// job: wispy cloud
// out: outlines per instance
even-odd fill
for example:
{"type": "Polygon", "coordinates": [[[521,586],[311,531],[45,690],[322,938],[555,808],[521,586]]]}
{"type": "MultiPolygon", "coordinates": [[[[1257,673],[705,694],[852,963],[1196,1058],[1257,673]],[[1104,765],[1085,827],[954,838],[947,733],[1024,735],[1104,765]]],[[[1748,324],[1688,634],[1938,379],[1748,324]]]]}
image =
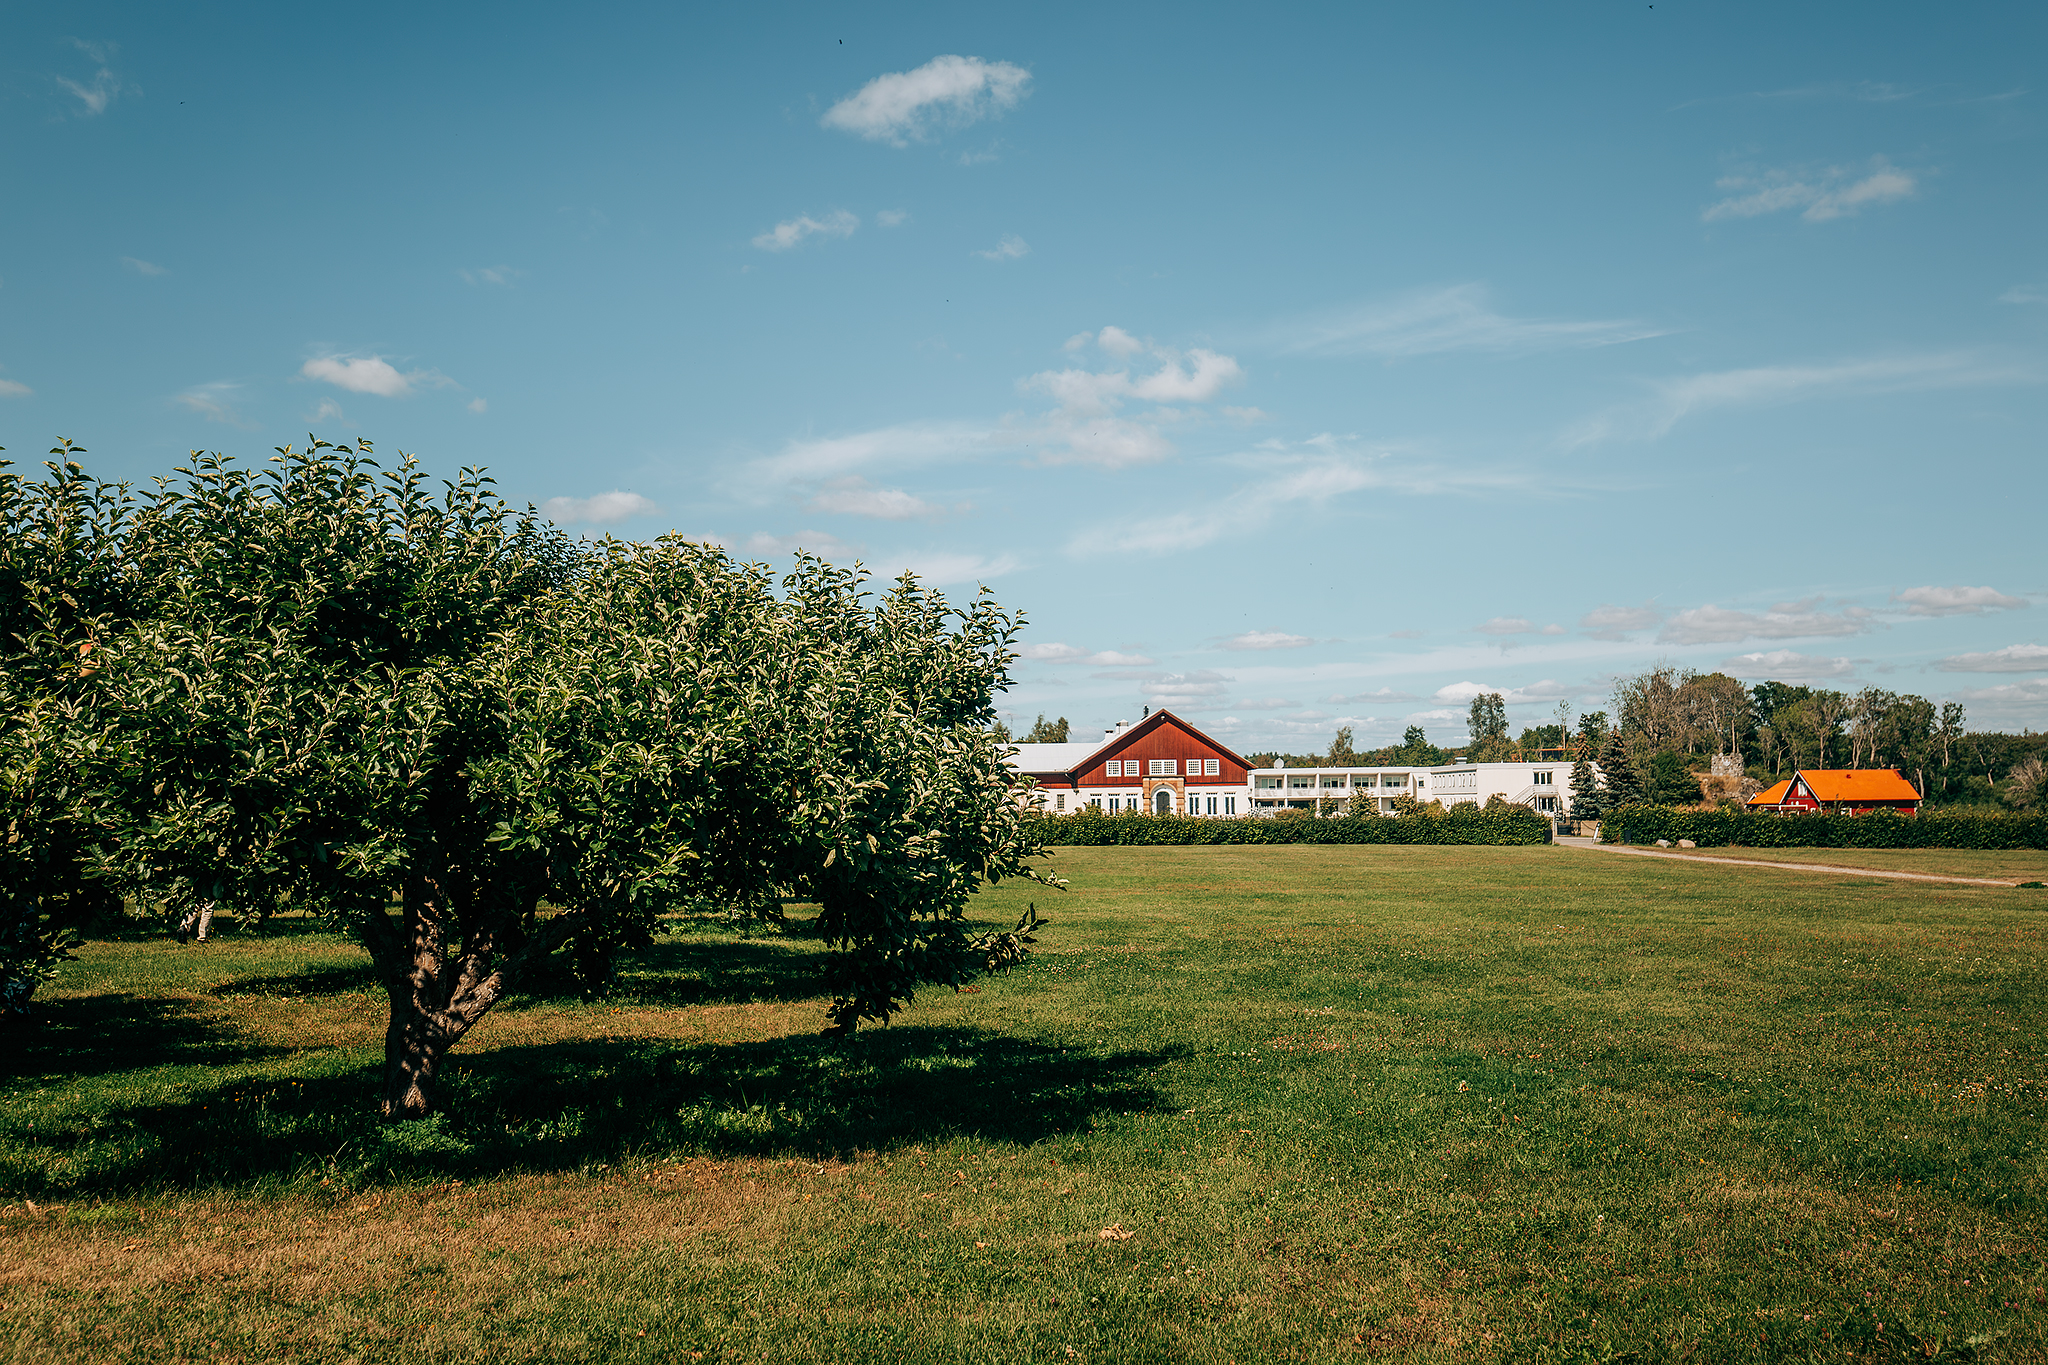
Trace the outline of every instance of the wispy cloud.
{"type": "Polygon", "coordinates": [[[1525,617],[1495,617],[1473,628],[1475,631],[1497,637],[1521,634],[1534,633],[1537,628],[1525,617]]]}
{"type": "Polygon", "coordinates": [[[900,225],[908,220],[910,215],[906,210],[886,209],[877,212],[875,216],[877,224],[883,227],[892,227],[900,225]]]}
{"type": "Polygon", "coordinates": [[[736,491],[758,497],[793,484],[803,486],[820,485],[866,472],[914,467],[946,461],[976,459],[1024,444],[1024,438],[995,426],[944,422],[905,423],[842,436],[792,440],[777,454],[750,463],[735,472],[736,491]]]}
{"type": "Polygon", "coordinates": [[[1011,109],[1026,96],[1031,76],[1027,70],[1007,62],[988,62],[979,58],[945,54],[911,71],[881,75],[827,110],[820,125],[900,147],[925,138],[939,127],[963,127],[1011,109]]]}
{"type": "Polygon", "coordinates": [[[1988,586],[1926,586],[1909,588],[1893,594],[1892,601],[1906,604],[1909,614],[1921,616],[1977,615],[1990,610],[2024,609],[2030,605],[2026,599],[2003,594],[1988,586]]]}
{"type": "Polygon", "coordinates": [[[1282,324],[1269,332],[1269,340],[1284,352],[1327,355],[1367,355],[1396,358],[1464,351],[1511,354],[1608,346],[1664,335],[1670,330],[1631,321],[1514,318],[1493,310],[1486,287],[1475,283],[1414,294],[1329,315],[1282,324]]]}
{"type": "Polygon", "coordinates": [[[173,396],[172,402],[212,420],[244,429],[253,429],[255,424],[245,420],[232,404],[235,395],[244,386],[234,381],[217,381],[212,383],[197,385],[173,396]]]}
{"type": "Polygon", "coordinates": [[[485,398],[478,396],[470,400],[466,406],[471,413],[481,415],[487,411],[488,403],[485,398]]]}
{"type": "Polygon", "coordinates": [[[1018,656],[1026,660],[1058,664],[1077,663],[1087,659],[1088,651],[1083,648],[1060,642],[1022,644],[1017,649],[1018,656]]]}
{"type": "Polygon", "coordinates": [[[345,414],[340,404],[331,397],[323,396],[307,420],[314,423],[331,422],[346,423],[345,414]]]}
{"type": "Polygon", "coordinates": [[[1657,642],[1684,645],[1707,643],[1737,643],[1751,639],[1782,639],[1858,635],[1870,630],[1875,623],[1871,611],[1853,606],[1835,613],[1818,610],[1819,599],[1777,604],[1765,613],[1722,608],[1711,604],[1675,613],[1660,631],[1657,642]]]}
{"type": "Polygon", "coordinates": [[[1338,497],[1369,490],[1412,495],[1483,492],[1527,485],[1526,474],[1482,469],[1453,470],[1415,458],[1411,452],[1395,447],[1367,447],[1326,434],[1298,444],[1270,440],[1228,462],[1253,471],[1254,478],[1215,501],[1176,512],[1116,522],[1114,528],[1085,527],[1071,541],[1069,551],[1082,555],[1182,552],[1259,531],[1285,508],[1322,505],[1338,497]]]}
{"type": "Polygon", "coordinates": [[[915,573],[921,580],[935,585],[978,584],[1010,574],[1025,566],[1019,557],[1007,553],[988,555],[978,553],[931,550],[899,555],[876,564],[876,577],[891,581],[907,572],[915,573]]]}
{"type": "Polygon", "coordinates": [[[1767,652],[1750,653],[1723,660],[1720,667],[1734,676],[1789,682],[1808,682],[1847,677],[1855,671],[1852,661],[1845,657],[1812,656],[1784,649],[1767,652]]]}
{"type": "Polygon", "coordinates": [[[24,397],[32,395],[34,391],[29,385],[0,377],[0,397],[24,397]]]}
{"type": "Polygon", "coordinates": [[[1477,696],[1498,693],[1506,705],[1526,705],[1559,701],[1574,695],[1574,690],[1555,680],[1546,679],[1520,688],[1508,688],[1468,681],[1452,683],[1438,689],[1431,699],[1441,703],[1468,703],[1477,696]]]}
{"type": "Polygon", "coordinates": [[[974,256],[993,261],[1003,261],[1017,259],[1029,254],[1031,248],[1022,238],[1013,234],[1005,234],[994,248],[974,251],[974,256]]]}
{"type": "Polygon", "coordinates": [[[1337,705],[1364,705],[1404,703],[1420,700],[1417,695],[1388,688],[1382,688],[1375,691],[1348,695],[1338,694],[1325,698],[1326,703],[1337,705]]]}
{"type": "Polygon", "coordinates": [[[661,510],[655,503],[638,493],[618,490],[587,497],[558,496],[548,499],[540,505],[540,513],[554,523],[568,524],[614,525],[635,517],[656,514],[661,510]]]}
{"type": "Polygon", "coordinates": [[[812,496],[807,505],[811,510],[892,520],[908,520],[935,517],[948,510],[901,490],[875,487],[859,476],[848,476],[831,481],[812,496]]]}
{"type": "Polygon", "coordinates": [[[1108,667],[1138,667],[1152,665],[1156,660],[1141,653],[1112,650],[1102,650],[1089,655],[1083,662],[1093,665],[1108,667]]]}
{"type": "Polygon", "coordinates": [[[845,210],[838,210],[819,218],[804,215],[779,223],[771,229],[752,238],[752,245],[763,250],[778,252],[792,249],[811,236],[846,237],[857,231],[860,221],[857,216],[845,210]]]}
{"type": "Polygon", "coordinates": [[[766,532],[757,532],[747,538],[739,547],[744,554],[763,557],[776,556],[802,551],[829,560],[841,561],[857,559],[861,548],[827,532],[816,530],[804,530],[791,534],[777,535],[766,532]]]}
{"type": "Polygon", "coordinates": [[[459,277],[471,285],[508,286],[517,280],[526,276],[527,271],[504,265],[458,270],[459,277]]]}
{"type": "Polygon", "coordinates": [[[1648,603],[1633,608],[1604,604],[1585,614],[1579,621],[1579,628],[1596,640],[1622,641],[1629,633],[1650,628],[1661,623],[1666,615],[1652,604],[1648,603]]]}
{"type": "Polygon", "coordinates": [[[2009,673],[2048,671],[2048,645],[2022,643],[1987,652],[1962,654],[1938,660],[1935,667],[1948,672],[2009,673]]]}
{"type": "Polygon", "coordinates": [[[1248,631],[1222,641],[1222,648],[1229,650],[1268,650],[1301,648],[1315,643],[1314,638],[1277,631],[1248,631]]]}
{"type": "Polygon", "coordinates": [[[1796,209],[1807,222],[1819,222],[1854,215],[1867,206],[1892,202],[1913,196],[1918,188],[1914,174],[1893,167],[1880,155],[1861,168],[1837,166],[1815,169],[1773,169],[1756,173],[1727,176],[1717,182],[1717,189],[1735,192],[1707,207],[1701,214],[1704,221],[1754,217],[1796,209]]]}
{"type": "Polygon", "coordinates": [[[1958,694],[1965,701],[1996,711],[2004,711],[2025,707],[2032,708],[2048,702],[2048,679],[2030,679],[2021,682],[1980,689],[1966,690],[1958,694]]]}
{"type": "Polygon", "coordinates": [[[450,386],[454,382],[435,370],[417,370],[401,372],[380,356],[327,355],[308,360],[302,365],[301,374],[308,378],[329,383],[345,390],[384,397],[406,396],[420,389],[450,386]]]}
{"type": "Polygon", "coordinates": [[[1705,373],[1650,382],[1651,395],[1643,400],[1610,408],[1577,424],[1563,435],[1563,445],[1574,447],[1615,439],[1653,439],[1667,434],[1684,418],[1721,408],[1757,406],[1825,398],[1954,387],[2037,383],[2041,376],[2039,366],[1967,352],[1890,357],[1820,365],[1773,366],[1705,373]]]}
{"type": "Polygon", "coordinates": [[[1184,673],[1165,673],[1146,676],[1138,680],[1140,693],[1153,705],[1189,707],[1221,696],[1236,679],[1212,670],[1201,670],[1184,673]]]}
{"type": "Polygon", "coordinates": [[[89,84],[78,82],[63,76],[54,76],[55,82],[81,101],[88,116],[99,116],[122,94],[140,93],[120,79],[109,66],[116,48],[113,44],[73,39],[73,45],[98,67],[89,84]]]}
{"type": "Polygon", "coordinates": [[[122,256],[120,262],[138,274],[147,277],[161,276],[168,273],[165,267],[134,257],[122,256]]]}
{"type": "Polygon", "coordinates": [[[2015,285],[1997,296],[1999,302],[2013,304],[2041,304],[2048,303],[2048,286],[2034,285],[2015,285]]]}

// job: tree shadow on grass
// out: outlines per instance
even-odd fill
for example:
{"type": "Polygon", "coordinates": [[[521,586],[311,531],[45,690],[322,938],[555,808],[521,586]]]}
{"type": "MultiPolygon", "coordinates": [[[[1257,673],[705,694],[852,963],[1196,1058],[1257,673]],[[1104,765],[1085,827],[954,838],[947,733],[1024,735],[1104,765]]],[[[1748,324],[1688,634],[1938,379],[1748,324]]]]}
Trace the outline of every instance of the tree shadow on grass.
{"type": "Polygon", "coordinates": [[[383,986],[373,964],[365,961],[266,976],[236,976],[209,987],[207,993],[213,997],[230,1000],[240,997],[290,998],[309,998],[333,995],[374,993],[383,1000],[383,986]]]}
{"type": "Polygon", "coordinates": [[[10,1194],[41,1198],[107,1195],[146,1189],[261,1186],[338,1177],[353,1185],[398,1179],[574,1169],[640,1152],[725,1158],[785,1155],[824,1158],[964,1136],[1025,1144],[1088,1129],[1101,1115],[1157,1109],[1162,1102],[1148,1075],[1177,1056],[1169,1052],[1092,1053],[976,1028],[915,1026],[873,1030],[849,1040],[797,1037],[747,1043],[678,1045],[658,1040],[596,1039],[452,1054],[445,1077],[446,1114],[424,1124],[380,1125],[375,1116],[377,1066],[363,1065],[319,1075],[242,1077],[208,1089],[187,1089],[179,1102],[108,1109],[74,1131],[38,1134],[31,1151],[11,1132],[0,1155],[0,1181],[10,1194]]]}
{"type": "Polygon", "coordinates": [[[0,1049],[0,1079],[97,1077],[161,1066],[215,1066],[246,1062],[283,1054],[287,1049],[256,1043],[194,1002],[176,997],[151,997],[120,993],[35,998],[31,1016],[6,1036],[6,1046],[0,1049]]]}

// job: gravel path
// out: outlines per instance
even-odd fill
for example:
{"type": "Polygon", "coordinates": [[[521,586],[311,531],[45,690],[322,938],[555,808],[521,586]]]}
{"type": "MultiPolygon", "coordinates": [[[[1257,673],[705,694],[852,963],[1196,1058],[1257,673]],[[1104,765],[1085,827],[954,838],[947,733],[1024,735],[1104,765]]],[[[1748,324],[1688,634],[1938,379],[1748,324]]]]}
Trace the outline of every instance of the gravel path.
{"type": "Polygon", "coordinates": [[[1678,851],[1602,844],[1590,838],[1560,835],[1555,841],[1560,846],[1578,849],[1717,865],[1727,865],[1928,882],[1954,883],[2015,888],[2019,883],[2015,881],[1837,866],[1833,865],[1700,856],[1678,851]]]}

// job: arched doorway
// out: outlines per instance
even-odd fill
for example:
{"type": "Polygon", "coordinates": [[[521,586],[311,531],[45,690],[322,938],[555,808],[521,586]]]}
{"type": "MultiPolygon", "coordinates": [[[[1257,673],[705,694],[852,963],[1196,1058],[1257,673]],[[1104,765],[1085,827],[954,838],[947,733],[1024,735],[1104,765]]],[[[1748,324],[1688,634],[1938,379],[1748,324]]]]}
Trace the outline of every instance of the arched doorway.
{"type": "Polygon", "coordinates": [[[1156,791],[1153,800],[1153,807],[1156,814],[1165,815],[1172,814],[1174,805],[1174,795],[1171,789],[1163,787],[1156,791]]]}

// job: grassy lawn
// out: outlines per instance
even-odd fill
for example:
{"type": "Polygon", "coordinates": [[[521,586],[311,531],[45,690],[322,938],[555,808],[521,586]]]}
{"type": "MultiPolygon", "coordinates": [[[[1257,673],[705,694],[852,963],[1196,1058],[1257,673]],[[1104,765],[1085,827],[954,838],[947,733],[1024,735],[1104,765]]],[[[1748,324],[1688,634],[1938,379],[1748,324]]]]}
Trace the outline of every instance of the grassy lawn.
{"type": "Polygon", "coordinates": [[[2048,881],[2048,851],[2031,850],[1867,849],[1761,849],[1741,847],[1716,847],[1682,851],[1688,856],[1822,864],[1852,868],[2027,881],[2048,881]]]}
{"type": "Polygon", "coordinates": [[[2048,893],[1691,865],[1548,848],[1219,847],[1066,849],[1056,859],[1071,893],[1004,888],[986,898],[991,923],[1035,900],[1054,919],[1033,962],[967,993],[925,995],[900,1023],[839,1044],[820,1040],[815,949],[804,939],[689,931],[639,956],[612,1000],[520,999],[485,1022],[457,1052],[449,1119],[388,1134],[368,1119],[383,1016],[360,951],[302,926],[185,949],[161,940],[94,944],[42,998],[49,1025],[11,1042],[0,1076],[0,1351],[11,1360],[520,1361],[2047,1360],[2043,1125],[2048,893]]]}

